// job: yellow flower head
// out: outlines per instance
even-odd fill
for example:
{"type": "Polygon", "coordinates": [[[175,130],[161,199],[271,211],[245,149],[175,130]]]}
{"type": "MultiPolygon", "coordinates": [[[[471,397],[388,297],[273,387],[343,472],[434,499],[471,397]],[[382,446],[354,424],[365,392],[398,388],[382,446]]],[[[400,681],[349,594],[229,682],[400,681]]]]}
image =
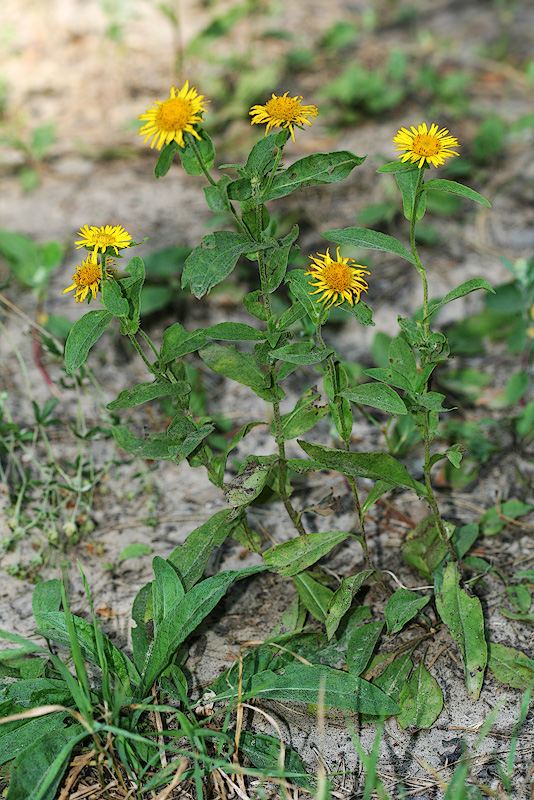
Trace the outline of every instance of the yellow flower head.
{"type": "Polygon", "coordinates": [[[416,130],[413,125],[410,132],[407,128],[401,128],[393,140],[397,150],[405,150],[404,154],[397,155],[403,163],[409,161],[421,168],[426,162],[436,167],[445,163],[444,159],[460,155],[449,148],[460,146],[456,138],[448,135],[449,131],[445,128],[439,129],[434,122],[428,130],[426,123],[421,123],[416,130]]]}
{"type": "Polygon", "coordinates": [[[316,254],[316,256],[310,256],[313,262],[307,275],[311,275],[316,282],[309,284],[317,289],[309,294],[322,294],[316,302],[322,302],[328,308],[333,305],[340,305],[346,300],[352,305],[359,302],[362,291],[368,293],[368,284],[362,277],[370,274],[367,269],[355,263],[353,259],[340,257],[338,247],[336,253],[336,261],[331,258],[328,248],[325,254],[316,254]]]}
{"type": "Polygon", "coordinates": [[[130,247],[132,236],[120,225],[113,226],[109,225],[97,227],[84,225],[78,233],[82,238],[74,243],[79,250],[83,246],[87,249],[93,249],[95,253],[100,250],[104,253],[108,247],[112,247],[118,256],[118,250],[130,247]]]}
{"type": "Polygon", "coordinates": [[[145,144],[150,137],[154,137],[150,146],[159,150],[172,141],[176,141],[180,147],[185,147],[183,132],[190,133],[199,140],[201,138],[193,126],[203,121],[201,115],[206,109],[204,96],[197,94],[196,88],[189,89],[189,83],[187,80],[181,90],[177,91],[175,85],[171,89],[169,98],[162,102],[156,100],[154,108],[147,109],[146,113],[140,115],[139,119],[148,121],[139,131],[139,135],[145,136],[145,144]]]}
{"type": "MultiPolygon", "coordinates": [[[[82,264],[76,266],[76,272],[72,277],[74,284],[61,292],[64,294],[74,289],[76,290],[74,295],[76,302],[84,302],[90,290],[93,299],[96,299],[96,294],[99,289],[102,278],[102,269],[101,265],[97,260],[96,253],[92,252],[86,260],[82,260],[82,264]]],[[[115,268],[106,268],[106,277],[111,278],[116,270],[115,268]]]]}
{"type": "Polygon", "coordinates": [[[267,135],[272,127],[289,128],[293,140],[295,142],[293,125],[301,126],[305,124],[312,125],[311,121],[307,117],[316,117],[319,113],[317,108],[313,105],[303,106],[301,102],[303,96],[289,97],[287,92],[282,96],[278,96],[273,93],[272,98],[263,105],[254,105],[249,112],[252,117],[251,124],[267,123],[266,132],[267,135]]]}

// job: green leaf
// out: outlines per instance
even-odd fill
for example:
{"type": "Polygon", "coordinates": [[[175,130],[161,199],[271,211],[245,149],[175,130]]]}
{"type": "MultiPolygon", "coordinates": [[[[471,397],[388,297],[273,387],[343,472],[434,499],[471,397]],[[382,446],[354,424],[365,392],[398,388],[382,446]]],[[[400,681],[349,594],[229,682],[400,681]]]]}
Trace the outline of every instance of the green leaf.
{"type": "Polygon", "coordinates": [[[191,391],[191,387],[182,381],[172,384],[167,381],[157,380],[150,382],[142,383],[135,386],[130,390],[123,390],[116,399],[107,405],[107,409],[116,410],[133,407],[163,396],[178,396],[187,394],[191,391]]]}
{"type": "Polygon", "coordinates": [[[302,603],[312,616],[321,621],[325,621],[328,609],[333,593],[329,588],[312,579],[308,573],[304,572],[292,577],[302,603]]]}
{"type": "Polygon", "coordinates": [[[384,626],[383,622],[373,622],[362,625],[354,632],[348,642],[347,661],[347,667],[350,674],[355,676],[359,676],[364,672],[367,665],[384,626]]]}
{"type": "Polygon", "coordinates": [[[397,337],[391,340],[388,350],[388,358],[392,369],[401,374],[409,383],[411,387],[415,388],[418,376],[417,364],[411,346],[401,337],[397,337]]]}
{"type": "Polygon", "coordinates": [[[388,634],[394,634],[399,632],[409,620],[418,614],[420,610],[428,604],[430,597],[421,596],[402,588],[394,593],[388,600],[384,613],[386,621],[388,634]]]}
{"type": "Polygon", "coordinates": [[[156,179],[165,176],[168,172],[173,162],[175,153],[179,150],[179,146],[176,141],[172,141],[164,147],[159,156],[155,168],[154,172],[156,179]]]}
{"type": "Polygon", "coordinates": [[[89,734],[80,725],[76,724],[66,729],[52,731],[33,742],[17,756],[14,762],[8,791],[5,800],[53,800],[70,760],[71,753],[77,743],[89,734]]]}
{"type": "MultiPolygon", "coordinates": [[[[253,766],[271,776],[279,767],[280,748],[282,743],[279,739],[265,734],[243,730],[240,735],[239,744],[239,750],[250,759],[253,766]]],[[[284,775],[291,783],[309,790],[312,794],[315,788],[313,779],[306,776],[306,766],[294,749],[285,745],[284,775]]]]}
{"type": "MultiPolygon", "coordinates": [[[[130,682],[136,685],[139,681],[139,676],[135,667],[128,657],[121,651],[117,649],[105,635],[101,633],[104,654],[109,670],[121,683],[127,694],[131,694],[130,682]]],[[[68,623],[65,612],[42,612],[39,616],[40,633],[48,639],[65,647],[71,647],[68,623]]],[[[94,625],[78,616],[72,615],[73,626],[80,649],[84,658],[96,666],[100,666],[100,659],[94,625]]]]}
{"type": "Polygon", "coordinates": [[[514,405],[527,393],[530,383],[530,377],[527,371],[521,370],[514,373],[507,381],[505,392],[506,405],[514,405]]]}
{"type": "Polygon", "coordinates": [[[140,557],[144,555],[152,554],[152,548],[145,543],[133,543],[126,546],[122,551],[119,557],[118,562],[119,564],[128,559],[140,557]]]}
{"type": "Polygon", "coordinates": [[[365,515],[370,508],[386,493],[390,491],[394,488],[393,485],[385,481],[379,480],[374,485],[361,507],[362,514],[365,515]]]}
{"type": "Polygon", "coordinates": [[[367,405],[387,412],[391,414],[406,414],[407,410],[403,401],[395,391],[386,385],[378,383],[361,384],[354,389],[347,389],[339,393],[341,396],[357,404],[367,405]]]}
{"type": "Polygon", "coordinates": [[[459,644],[461,649],[464,663],[466,686],[469,695],[474,699],[478,699],[482,686],[487,659],[487,648],[484,629],[484,620],[480,600],[476,597],[470,597],[465,590],[460,588],[459,575],[456,563],[450,561],[445,570],[442,589],[436,597],[436,606],[441,618],[459,644]]]}
{"type": "Polygon", "coordinates": [[[450,292],[438,303],[434,303],[430,306],[426,320],[440,308],[446,304],[479,289],[483,289],[492,293],[495,294],[495,291],[489,283],[483,278],[473,278],[463,283],[455,289],[450,292]]]}
{"type": "Polygon", "coordinates": [[[204,329],[190,332],[186,331],[181,324],[177,322],[171,326],[164,330],[161,351],[161,359],[164,364],[168,363],[189,353],[200,349],[206,342],[206,337],[204,329]]]}
{"type": "Polygon", "coordinates": [[[499,607],[500,611],[506,618],[518,621],[529,622],[534,622],[534,613],[518,613],[509,611],[503,607],[499,607]]]}
{"type": "Polygon", "coordinates": [[[426,668],[422,659],[404,686],[399,697],[399,704],[401,708],[401,713],[397,715],[397,720],[402,728],[430,728],[440,714],[443,707],[443,694],[436,681],[426,668]]]}
{"type": "Polygon", "coordinates": [[[336,531],[325,533],[312,533],[289,540],[273,547],[263,552],[263,556],[266,566],[284,576],[293,576],[306,569],[328,553],[349,536],[346,532],[336,531]]]}
{"type": "Polygon", "coordinates": [[[410,163],[399,161],[388,162],[376,170],[377,173],[384,173],[388,174],[407,171],[413,170],[413,165],[410,163]]]}
{"type": "Polygon", "coordinates": [[[202,576],[212,551],[223,543],[241,523],[239,519],[229,518],[232,513],[228,508],[218,512],[208,520],[189,534],[184,544],[175,548],[167,559],[178,571],[186,592],[189,592],[202,576]]]}
{"type": "Polygon", "coordinates": [[[270,173],[274,165],[276,154],[279,147],[284,147],[283,136],[282,140],[278,139],[280,131],[265,136],[253,146],[249,154],[245,167],[247,173],[252,177],[261,178],[270,173]]]}
{"type": "Polygon", "coordinates": [[[373,570],[365,570],[357,574],[343,578],[340,585],[332,597],[329,604],[326,617],[326,630],[329,641],[333,637],[343,617],[350,607],[354,597],[368,578],[373,574],[373,570]]]}
{"type": "Polygon", "coordinates": [[[265,569],[262,565],[237,571],[222,572],[195,585],[175,608],[172,615],[164,619],[161,623],[143,674],[143,690],[148,691],[158,677],[167,667],[171,662],[178,648],[214,608],[233,582],[247,577],[265,569]]]}
{"type": "Polygon", "coordinates": [[[45,612],[59,612],[61,605],[61,582],[57,579],[53,579],[36,584],[33,591],[32,602],[32,609],[34,617],[38,626],[42,628],[41,614],[45,612]]]}
{"type": "Polygon", "coordinates": [[[501,504],[498,512],[496,505],[483,514],[480,521],[482,535],[494,535],[500,532],[504,528],[507,523],[503,516],[508,517],[514,520],[528,513],[534,509],[533,505],[525,503],[516,499],[514,499],[501,504]]]}
{"type": "Polygon", "coordinates": [[[268,313],[267,309],[261,300],[262,294],[261,290],[256,290],[251,292],[250,292],[243,297],[243,304],[248,313],[263,321],[267,321],[268,317],[268,313]]]}
{"type": "MultiPolygon", "coordinates": [[[[445,557],[448,551],[447,545],[442,539],[434,515],[430,514],[417,525],[415,529],[409,531],[401,547],[403,557],[406,563],[418,570],[422,577],[429,578],[436,568],[445,557]]],[[[454,525],[445,522],[445,528],[450,537],[454,529],[454,525]]]]}
{"type": "Polygon", "coordinates": [[[277,289],[284,278],[286,273],[290,251],[299,233],[298,225],[294,225],[290,232],[277,243],[277,248],[268,254],[266,266],[267,288],[267,292],[273,292],[277,289]]]}
{"type": "MultiPolygon", "coordinates": [[[[407,220],[412,220],[415,195],[419,184],[420,170],[412,167],[411,169],[395,172],[395,178],[401,192],[403,200],[404,214],[407,220]]],[[[423,190],[419,195],[416,212],[416,220],[421,219],[424,215],[426,207],[426,192],[423,190]]]]}
{"type": "MultiPolygon", "coordinates": [[[[198,176],[203,174],[203,170],[198,160],[195,152],[187,134],[184,138],[185,146],[183,147],[178,146],[176,150],[180,157],[184,169],[189,175],[198,176]]],[[[202,158],[207,169],[211,169],[214,163],[215,149],[212,140],[203,128],[196,131],[200,136],[200,140],[195,139],[195,144],[200,151],[202,158]]]]}
{"type": "Polygon", "coordinates": [[[143,260],[138,257],[133,257],[127,264],[126,269],[130,274],[128,277],[121,279],[120,283],[123,294],[127,299],[129,304],[128,321],[128,332],[135,334],[139,327],[139,321],[141,301],[141,295],[145,279],[145,266],[143,260]]]}
{"type": "Polygon", "coordinates": [[[160,625],[165,618],[173,614],[177,606],[183,599],[185,595],[185,590],[178,574],[170,562],[156,555],[152,562],[155,577],[152,586],[153,617],[155,635],[157,636],[160,625]]]}
{"type": "Polygon", "coordinates": [[[349,151],[339,151],[328,153],[317,153],[306,157],[295,162],[287,169],[276,174],[269,189],[261,195],[263,202],[286,196],[296,190],[309,186],[333,183],[344,180],[356,166],[362,165],[366,157],[359,157],[349,151]]]}
{"type": "Polygon", "coordinates": [[[346,300],[342,303],[336,306],[336,308],[354,317],[361,324],[365,326],[375,326],[373,319],[373,310],[369,308],[361,299],[351,304],[346,300]]]}
{"type": "Polygon", "coordinates": [[[194,296],[200,299],[213,287],[225,279],[235,267],[239,258],[243,254],[257,250],[259,245],[249,237],[238,233],[227,231],[217,231],[204,237],[202,243],[192,250],[186,261],[182,277],[182,289],[189,285],[194,296]]]}
{"type": "Polygon", "coordinates": [[[222,322],[204,329],[204,333],[208,338],[226,341],[261,341],[265,340],[266,336],[264,332],[243,323],[233,322],[222,322]]]}
{"type": "Polygon", "coordinates": [[[144,459],[167,460],[175,457],[181,447],[168,439],[165,433],[150,434],[145,440],[137,437],[124,425],[111,426],[112,434],[119,447],[126,451],[144,459]]]}
{"type": "MultiPolygon", "coordinates": [[[[59,712],[34,719],[22,720],[17,723],[8,723],[0,725],[0,765],[9,762],[38,739],[44,737],[57,730],[65,729],[66,712],[59,712]]],[[[20,705],[14,705],[6,711],[5,716],[26,710],[20,705]]],[[[19,681],[15,685],[26,682],[19,681]]]]}
{"type": "Polygon", "coordinates": [[[397,255],[415,265],[415,257],[395,238],[377,231],[356,227],[350,227],[348,228],[331,230],[321,234],[322,237],[337,244],[388,252],[397,255]]]}
{"type": "Polygon", "coordinates": [[[90,349],[101,336],[113,318],[113,315],[106,310],[95,310],[87,313],[73,325],[69,333],[65,347],[65,367],[68,374],[72,374],[81,366],[85,363],[90,349]]]}
{"type": "MultiPolygon", "coordinates": [[[[362,679],[324,665],[307,665],[297,663],[286,665],[282,676],[268,669],[253,675],[243,688],[244,697],[249,698],[277,700],[283,702],[292,702],[317,703],[320,686],[324,685],[324,702],[325,706],[349,711],[353,713],[366,713],[378,716],[389,716],[397,713],[399,709],[397,704],[376,687],[362,679]]],[[[219,698],[224,699],[236,696],[235,690],[230,690],[219,698]]]]}
{"type": "Polygon", "coordinates": [[[271,358],[274,360],[280,360],[289,363],[299,365],[310,365],[319,363],[335,352],[330,349],[320,348],[309,342],[298,342],[291,343],[271,351],[271,358]]]}
{"type": "Polygon", "coordinates": [[[525,690],[534,683],[534,660],[530,658],[522,652],[513,648],[496,643],[488,642],[488,668],[498,681],[516,689],[525,690]]]}
{"type": "Polygon", "coordinates": [[[412,669],[411,651],[394,659],[379,676],[374,679],[373,683],[394,700],[398,699],[412,669]]]}
{"type": "Polygon", "coordinates": [[[214,343],[206,346],[199,351],[199,355],[207,366],[215,372],[249,387],[261,398],[268,401],[279,398],[279,391],[269,388],[270,376],[262,372],[251,354],[238,351],[233,346],[222,346],[214,343]]]}
{"type": "Polygon", "coordinates": [[[384,383],[409,392],[413,392],[413,387],[409,381],[402,374],[396,370],[391,368],[372,368],[364,370],[364,374],[384,383]]]}
{"type": "Polygon", "coordinates": [[[238,508],[249,505],[260,495],[267,482],[270,473],[277,456],[272,455],[260,457],[249,456],[243,464],[237,476],[228,484],[223,487],[225,491],[227,503],[233,508],[238,508]]]}
{"type": "Polygon", "coordinates": [[[128,300],[122,294],[120,285],[114,278],[106,278],[102,283],[102,302],[106,309],[116,317],[127,316],[129,312],[129,307],[128,300]]]}
{"type": "Polygon", "coordinates": [[[528,613],[532,604],[532,597],[527,587],[520,584],[521,585],[508,586],[506,590],[510,601],[520,613],[524,614],[528,613]]]}
{"type": "Polygon", "coordinates": [[[432,189],[466,198],[490,208],[491,206],[490,202],[477,192],[455,181],[440,179],[432,179],[425,183],[425,189],[432,189]]]}
{"type": "Polygon", "coordinates": [[[303,306],[314,325],[317,326],[324,315],[324,306],[312,294],[317,290],[309,282],[314,279],[301,269],[294,269],[287,273],[285,279],[285,283],[289,285],[292,292],[296,298],[303,306]]]}
{"type": "MultiPolygon", "coordinates": [[[[316,402],[320,399],[320,395],[312,389],[308,389],[298,401],[294,409],[281,417],[283,437],[285,441],[298,437],[313,427],[321,419],[328,413],[329,407],[325,405],[321,405],[316,402]]],[[[271,424],[271,432],[274,437],[275,434],[275,426],[274,421],[271,424]]]]}
{"type": "Polygon", "coordinates": [[[230,453],[251,430],[259,425],[268,424],[260,421],[251,421],[241,428],[232,438],[223,452],[212,457],[210,463],[210,469],[217,485],[222,487],[227,460],[230,453]]]}
{"type": "Polygon", "coordinates": [[[427,493],[424,487],[411,477],[404,466],[391,455],[383,453],[364,453],[348,452],[325,447],[298,440],[301,447],[312,459],[326,467],[350,476],[370,478],[376,480],[385,480],[389,483],[396,486],[407,486],[415,491],[418,495],[423,496],[427,493]]]}

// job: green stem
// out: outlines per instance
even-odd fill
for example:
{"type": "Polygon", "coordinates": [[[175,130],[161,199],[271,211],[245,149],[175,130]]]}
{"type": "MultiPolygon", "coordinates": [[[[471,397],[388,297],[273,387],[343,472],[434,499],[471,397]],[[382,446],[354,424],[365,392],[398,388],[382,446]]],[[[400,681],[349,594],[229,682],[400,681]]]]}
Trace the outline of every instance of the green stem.
{"type": "Polygon", "coordinates": [[[139,328],[139,332],[144,339],[146,341],[153,351],[157,359],[159,360],[160,356],[160,355],[156,347],[148,335],[143,329],[139,328]]]}
{"type": "Polygon", "coordinates": [[[267,182],[262,193],[266,194],[271,187],[273,181],[280,162],[283,151],[283,147],[278,147],[273,168],[270,174],[267,182]]]}
{"type": "MultiPolygon", "coordinates": [[[[434,515],[440,536],[446,545],[453,563],[458,561],[456,554],[447,534],[434,493],[431,480],[430,447],[429,416],[431,411],[423,408],[423,436],[425,452],[424,469],[425,484],[427,491],[427,501],[434,515]]],[[[416,246],[416,211],[420,195],[423,190],[424,180],[424,170],[420,169],[415,193],[410,230],[410,239],[411,247],[415,260],[415,266],[421,277],[423,285],[423,326],[425,343],[429,340],[430,330],[430,321],[428,317],[428,283],[426,275],[426,270],[421,261],[416,246]]],[[[428,380],[421,393],[426,394],[428,390],[428,380]]]]}
{"type": "MultiPolygon", "coordinates": [[[[287,461],[279,401],[272,401],[275,432],[275,440],[278,446],[279,456],[279,491],[286,510],[295,528],[299,535],[307,535],[299,516],[291,502],[287,488],[287,461]]],[[[264,250],[259,250],[258,255],[258,260],[261,289],[264,306],[269,320],[272,315],[272,309],[268,290],[267,273],[264,250]]],[[[270,369],[271,383],[274,388],[278,388],[275,365],[271,364],[270,369]]],[[[257,205],[256,210],[258,226],[261,227],[261,206],[257,205]]]]}
{"type": "Polygon", "coordinates": [[[129,339],[151,373],[155,375],[155,376],[159,376],[160,374],[156,367],[149,362],[136,339],[134,334],[130,332],[128,334],[129,339]]]}
{"type": "Polygon", "coordinates": [[[197,159],[199,165],[202,171],[209,182],[212,186],[216,186],[217,184],[211,176],[203,158],[194,136],[190,134],[186,134],[188,138],[188,141],[192,148],[194,152],[197,159]]]}

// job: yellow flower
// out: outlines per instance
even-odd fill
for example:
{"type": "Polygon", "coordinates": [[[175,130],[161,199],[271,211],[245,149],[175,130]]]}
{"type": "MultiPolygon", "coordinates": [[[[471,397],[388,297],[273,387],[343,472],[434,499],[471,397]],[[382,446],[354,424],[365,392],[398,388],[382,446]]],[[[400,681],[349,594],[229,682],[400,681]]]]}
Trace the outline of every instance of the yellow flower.
{"type": "MultiPolygon", "coordinates": [[[[86,260],[82,260],[81,266],[76,265],[76,272],[72,278],[74,282],[73,285],[64,290],[62,294],[75,289],[75,298],[76,302],[84,302],[90,290],[93,298],[96,299],[96,294],[99,289],[102,278],[102,269],[101,264],[97,262],[96,253],[92,252],[86,260]]],[[[106,267],[106,277],[111,278],[116,269],[106,267]]]]}
{"type": "Polygon", "coordinates": [[[272,98],[263,105],[254,105],[249,112],[252,117],[251,124],[267,123],[266,135],[272,127],[289,128],[293,140],[295,142],[293,125],[301,126],[305,124],[312,125],[311,121],[307,117],[316,117],[319,112],[315,105],[302,106],[302,96],[288,97],[288,91],[282,96],[278,96],[273,93],[272,98]]]}
{"type": "Polygon", "coordinates": [[[113,226],[109,225],[97,227],[84,225],[77,234],[83,238],[74,242],[78,249],[84,247],[88,249],[93,248],[95,253],[100,249],[104,253],[108,247],[112,247],[117,255],[119,249],[124,249],[130,247],[132,236],[120,225],[113,226]]]}
{"type": "Polygon", "coordinates": [[[335,305],[340,305],[346,300],[352,305],[359,302],[362,291],[367,293],[368,285],[362,276],[371,274],[367,269],[355,263],[353,259],[340,257],[338,247],[336,253],[336,260],[331,259],[328,248],[324,255],[317,253],[315,257],[310,255],[313,263],[307,275],[311,275],[316,282],[309,284],[317,289],[309,294],[322,294],[317,301],[325,304],[325,308],[335,305]]]}
{"type": "Polygon", "coordinates": [[[456,137],[446,135],[450,132],[446,128],[439,129],[434,122],[428,130],[426,123],[421,123],[416,130],[413,125],[410,132],[407,128],[401,128],[393,140],[397,150],[403,150],[407,152],[398,155],[402,162],[411,161],[412,165],[417,163],[420,169],[427,162],[437,167],[445,163],[443,159],[460,155],[449,148],[460,146],[456,137]]]}
{"type": "Polygon", "coordinates": [[[176,87],[172,86],[170,93],[170,98],[162,102],[156,100],[154,108],[147,109],[146,113],[140,115],[139,120],[147,120],[146,124],[140,129],[139,134],[145,136],[144,143],[153,136],[153,140],[150,146],[159,150],[172,141],[176,141],[180,147],[185,147],[183,133],[187,132],[200,139],[199,135],[193,126],[203,121],[201,113],[205,111],[204,96],[198,95],[195,87],[189,89],[189,83],[187,80],[181,90],[177,92],[176,87]]]}

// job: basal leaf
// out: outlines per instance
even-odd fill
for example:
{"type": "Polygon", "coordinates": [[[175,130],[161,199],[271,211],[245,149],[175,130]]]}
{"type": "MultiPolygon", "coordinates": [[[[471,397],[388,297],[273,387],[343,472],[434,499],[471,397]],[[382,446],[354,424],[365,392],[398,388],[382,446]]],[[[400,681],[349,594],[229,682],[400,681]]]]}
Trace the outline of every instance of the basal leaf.
{"type": "Polygon", "coordinates": [[[351,675],[360,676],[364,671],[372,655],[375,646],[381,634],[384,624],[383,622],[371,622],[360,627],[354,632],[348,642],[347,661],[347,666],[348,670],[351,675]]]}
{"type": "Polygon", "coordinates": [[[397,720],[402,728],[430,728],[440,714],[443,707],[443,694],[437,682],[425,667],[423,658],[412,674],[402,690],[398,701],[402,711],[397,716],[397,720]]]}
{"type": "Polygon", "coordinates": [[[333,637],[343,617],[350,607],[353,599],[364,583],[373,573],[373,570],[365,570],[357,574],[343,579],[340,585],[331,598],[328,608],[326,618],[326,630],[329,641],[333,637]]]}
{"type": "Polygon", "coordinates": [[[292,577],[297,589],[301,601],[311,615],[320,621],[325,621],[327,612],[333,593],[329,588],[312,579],[308,573],[304,572],[292,577]]]}
{"type": "Polygon", "coordinates": [[[496,643],[488,642],[488,668],[497,680],[513,688],[525,691],[530,686],[534,683],[534,660],[530,658],[522,652],[513,648],[496,643]]]}
{"type": "Polygon", "coordinates": [[[484,620],[480,600],[476,597],[470,597],[465,590],[460,587],[460,579],[456,563],[450,561],[445,570],[442,589],[436,597],[436,606],[442,620],[446,624],[455,640],[459,643],[463,657],[467,692],[472,698],[478,699],[482,686],[487,660],[487,646],[485,637],[484,620]]]}
{"type": "Polygon", "coordinates": [[[428,604],[430,597],[425,597],[401,588],[394,593],[388,600],[384,613],[386,621],[388,634],[398,633],[408,621],[418,614],[420,610],[428,604]]]}

